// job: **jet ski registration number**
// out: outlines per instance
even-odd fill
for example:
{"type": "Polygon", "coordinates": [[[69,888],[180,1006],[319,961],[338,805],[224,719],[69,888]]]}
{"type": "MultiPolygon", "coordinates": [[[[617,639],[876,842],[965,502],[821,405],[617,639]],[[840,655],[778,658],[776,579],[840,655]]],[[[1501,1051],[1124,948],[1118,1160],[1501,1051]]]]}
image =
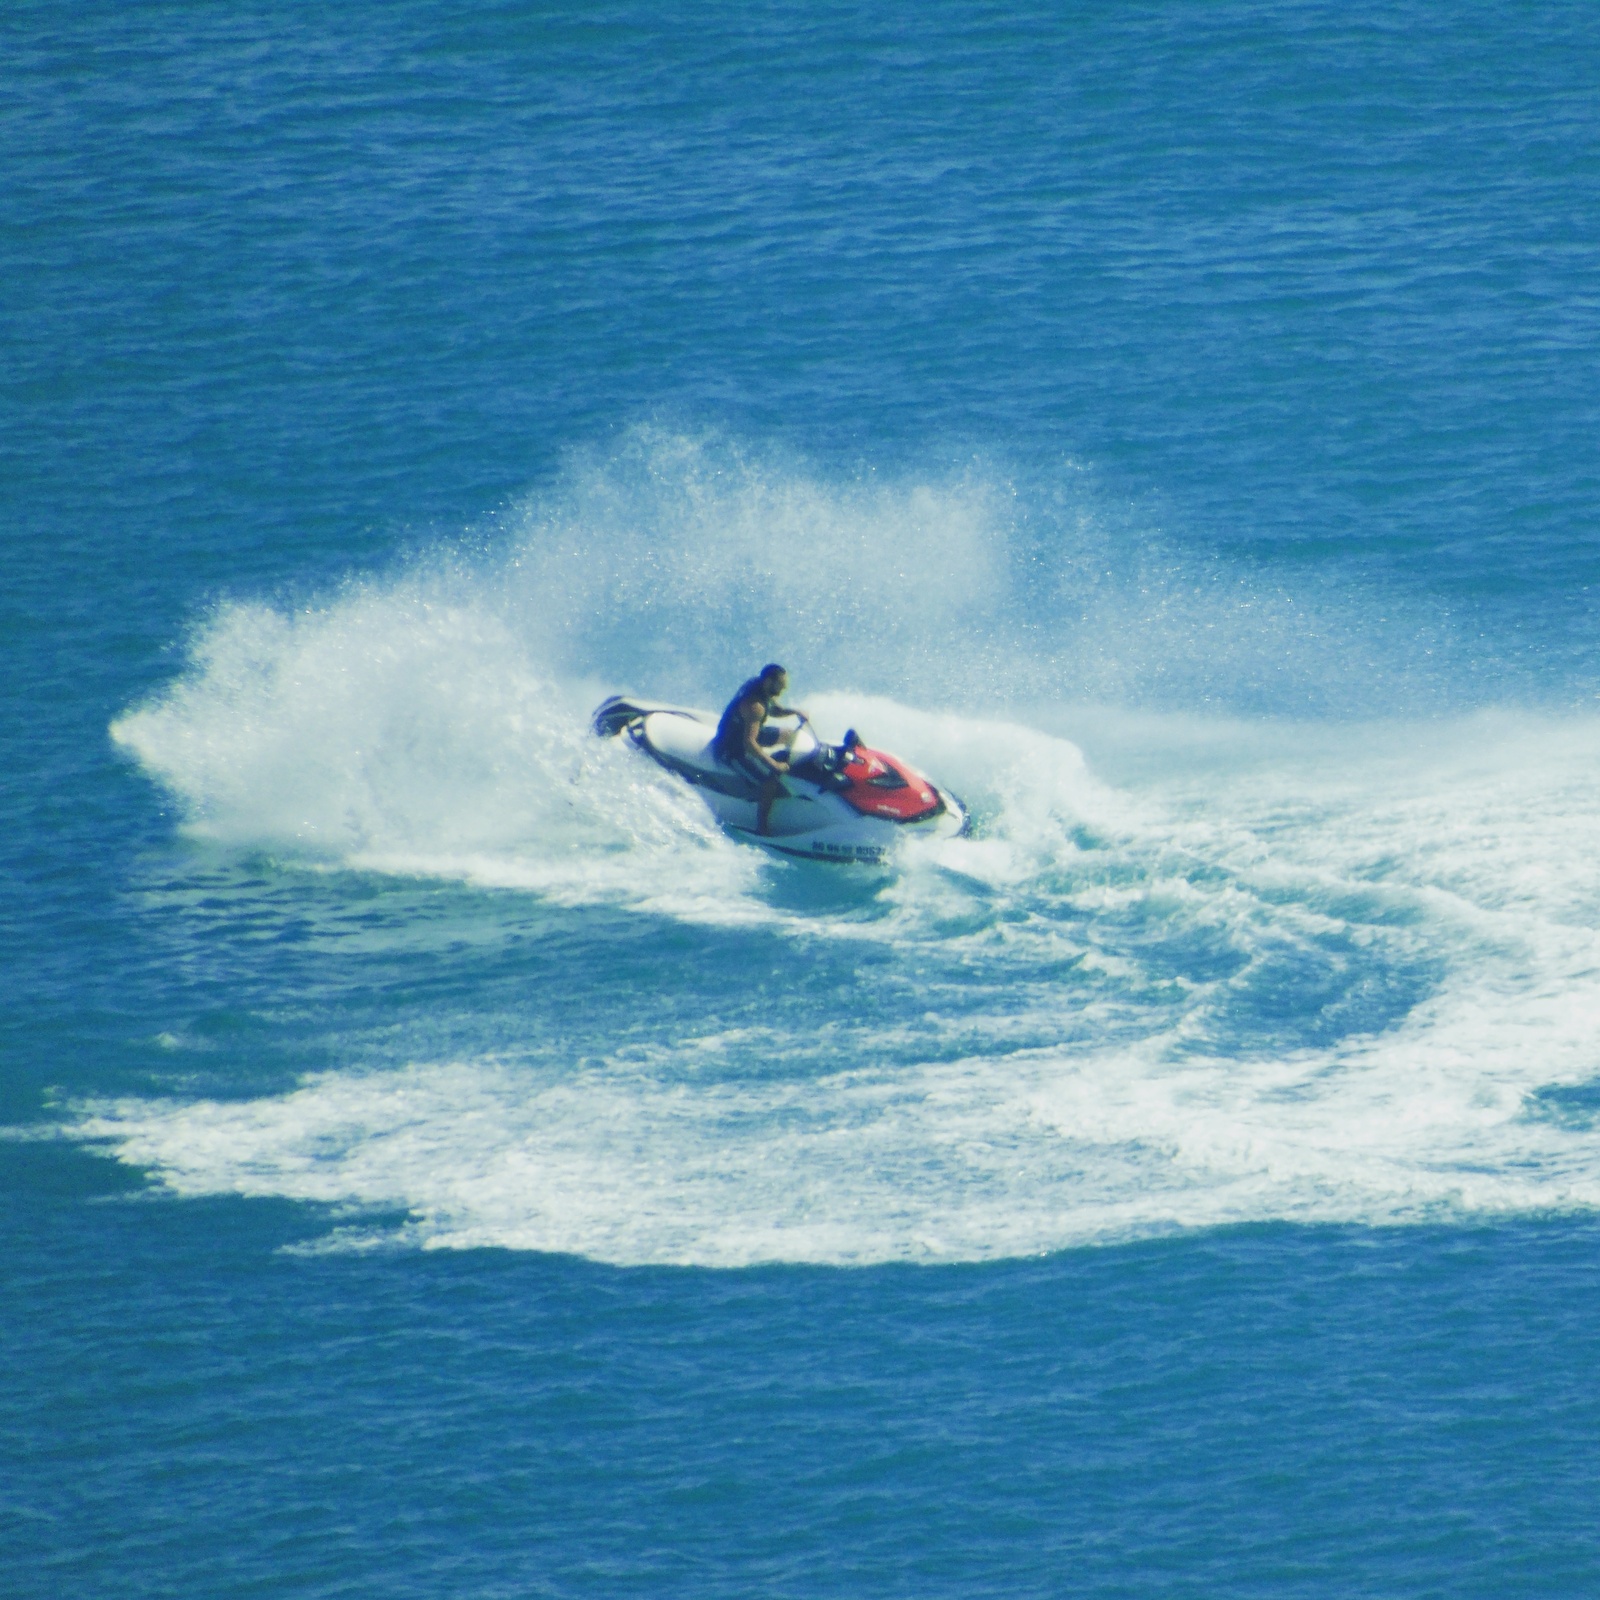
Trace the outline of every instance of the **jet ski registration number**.
{"type": "Polygon", "coordinates": [[[823,841],[819,841],[812,847],[815,854],[832,858],[875,863],[882,861],[886,852],[879,847],[845,844],[823,841]]]}

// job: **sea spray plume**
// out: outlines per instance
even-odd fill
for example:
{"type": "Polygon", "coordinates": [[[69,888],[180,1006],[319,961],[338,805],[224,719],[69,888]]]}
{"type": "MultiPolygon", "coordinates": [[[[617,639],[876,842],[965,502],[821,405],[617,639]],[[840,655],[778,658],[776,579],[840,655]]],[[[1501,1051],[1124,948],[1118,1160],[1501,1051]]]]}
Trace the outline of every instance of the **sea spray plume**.
{"type": "Polygon", "coordinates": [[[196,827],[218,838],[296,841],[312,851],[342,854],[381,842],[400,847],[424,837],[470,847],[501,831],[484,802],[499,792],[514,807],[529,804],[508,780],[522,750],[533,760],[544,747],[527,720],[548,692],[493,612],[437,601],[422,581],[354,589],[325,606],[286,615],[258,605],[226,605],[198,631],[190,670],[164,697],[116,722],[112,735],[180,792],[196,827]]]}
{"type": "Polygon", "coordinates": [[[513,543],[503,571],[506,615],[556,669],[714,701],[767,658],[795,659],[808,683],[845,684],[897,694],[934,684],[941,695],[990,643],[1010,593],[1005,488],[969,472],[938,480],[823,480],[794,464],[752,455],[718,437],[689,437],[641,427],[612,455],[576,454],[556,489],[529,502],[514,523],[513,543]]]}
{"type": "MultiPolygon", "coordinates": [[[[905,676],[904,639],[931,618],[923,672],[933,673],[963,611],[995,608],[991,537],[979,492],[866,488],[843,492],[706,457],[704,446],[638,437],[620,464],[571,471],[558,493],[527,514],[517,536],[476,557],[430,554],[392,576],[355,583],[293,612],[247,601],[223,604],[198,624],[179,680],[115,722],[112,737],[179,798],[190,830],[232,845],[270,844],[349,863],[537,886],[663,881],[619,858],[688,838],[723,860],[727,849],[692,796],[587,737],[587,715],[605,684],[677,677],[686,696],[716,697],[748,667],[742,653],[772,654],[774,631],[815,661],[905,676]],[[915,548],[918,560],[884,556],[886,548],[915,548]]],[[[669,873],[688,901],[743,882],[749,867],[691,870],[681,858],[669,873]]]]}
{"type": "Polygon", "coordinates": [[[1451,652],[1445,619],[1389,596],[1383,601],[1300,570],[1293,581],[1192,548],[1162,530],[1154,505],[1131,506],[1106,494],[1093,473],[1067,460],[1031,470],[971,456],[941,469],[831,474],[775,450],[755,452],[719,434],[683,434],[645,425],[626,432],[610,452],[573,451],[556,481],[506,518],[509,546],[500,573],[507,621],[554,670],[709,703],[769,656],[792,661],[802,681],[978,710],[1026,706],[1042,699],[1359,716],[1447,699],[1451,652]]]}
{"type": "Polygon", "coordinates": [[[521,885],[557,896],[639,898],[639,882],[681,886],[687,900],[736,890],[748,874],[690,797],[650,778],[586,734],[587,690],[549,678],[496,611],[425,571],[389,583],[355,587],[324,606],[286,615],[258,605],[225,605],[198,629],[188,672],[167,691],[114,723],[112,737],[180,799],[191,832],[234,846],[267,845],[349,865],[521,885]],[[698,884],[690,884],[684,846],[700,857],[698,884]],[[651,878],[645,864],[657,859],[670,870],[651,878]]]}
{"type": "Polygon", "coordinates": [[[115,723],[112,736],[180,799],[189,827],[230,844],[270,843],[345,861],[543,886],[607,880],[619,855],[686,835],[722,858],[694,800],[586,739],[586,713],[607,689],[629,687],[712,706],[759,661],[789,659],[806,697],[831,687],[964,710],[985,719],[1010,706],[1169,692],[1173,703],[1255,683],[1263,662],[1283,681],[1320,679],[1325,696],[1343,692],[1329,659],[1355,664],[1366,693],[1395,682],[1370,670],[1372,651],[1339,650],[1343,613],[1302,598],[1279,604],[1236,573],[1224,581],[1152,542],[1119,565],[1081,494],[1024,488],[969,463],[952,473],[832,480],[720,439],[636,428],[608,456],[574,455],[558,481],[505,520],[497,541],[469,556],[438,551],[289,611],[253,602],[224,603],[199,624],[179,679],[115,723]]]}

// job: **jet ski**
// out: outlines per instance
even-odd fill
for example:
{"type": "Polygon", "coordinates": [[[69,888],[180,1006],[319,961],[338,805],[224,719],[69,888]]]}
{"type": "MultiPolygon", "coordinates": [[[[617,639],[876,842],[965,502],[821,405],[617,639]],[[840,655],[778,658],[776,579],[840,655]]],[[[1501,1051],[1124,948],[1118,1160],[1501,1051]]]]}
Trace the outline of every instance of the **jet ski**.
{"type": "Polygon", "coordinates": [[[782,731],[770,721],[760,732],[762,745],[786,747],[789,762],[764,835],[756,833],[758,786],[743,773],[719,761],[712,748],[719,719],[708,712],[617,695],[606,700],[595,712],[591,724],[597,737],[622,738],[661,767],[698,789],[722,826],[733,835],[787,855],[827,861],[876,864],[884,862],[897,841],[910,837],[950,838],[967,832],[970,817],[961,802],[894,755],[866,747],[852,729],[837,746],[820,741],[805,718],[795,714],[793,731],[782,731]]]}

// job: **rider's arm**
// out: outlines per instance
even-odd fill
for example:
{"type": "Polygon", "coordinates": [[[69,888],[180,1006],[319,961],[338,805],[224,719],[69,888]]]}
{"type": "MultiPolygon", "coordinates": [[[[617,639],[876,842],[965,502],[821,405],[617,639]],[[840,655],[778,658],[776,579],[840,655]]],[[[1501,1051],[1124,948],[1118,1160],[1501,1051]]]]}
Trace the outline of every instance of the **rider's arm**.
{"type": "Polygon", "coordinates": [[[771,708],[759,712],[753,708],[761,705],[760,701],[750,700],[741,708],[745,729],[745,744],[746,752],[753,755],[777,772],[781,772],[785,769],[760,745],[758,734],[771,708]]]}

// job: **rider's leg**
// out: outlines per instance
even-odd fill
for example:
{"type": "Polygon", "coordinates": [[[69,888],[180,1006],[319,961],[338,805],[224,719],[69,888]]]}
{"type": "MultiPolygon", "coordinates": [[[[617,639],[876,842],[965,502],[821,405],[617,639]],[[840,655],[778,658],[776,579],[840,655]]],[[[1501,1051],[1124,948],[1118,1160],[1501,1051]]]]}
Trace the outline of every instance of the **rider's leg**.
{"type": "Polygon", "coordinates": [[[766,835],[769,830],[770,811],[781,790],[780,780],[774,776],[765,780],[762,786],[758,804],[757,831],[758,835],[766,835]]]}

